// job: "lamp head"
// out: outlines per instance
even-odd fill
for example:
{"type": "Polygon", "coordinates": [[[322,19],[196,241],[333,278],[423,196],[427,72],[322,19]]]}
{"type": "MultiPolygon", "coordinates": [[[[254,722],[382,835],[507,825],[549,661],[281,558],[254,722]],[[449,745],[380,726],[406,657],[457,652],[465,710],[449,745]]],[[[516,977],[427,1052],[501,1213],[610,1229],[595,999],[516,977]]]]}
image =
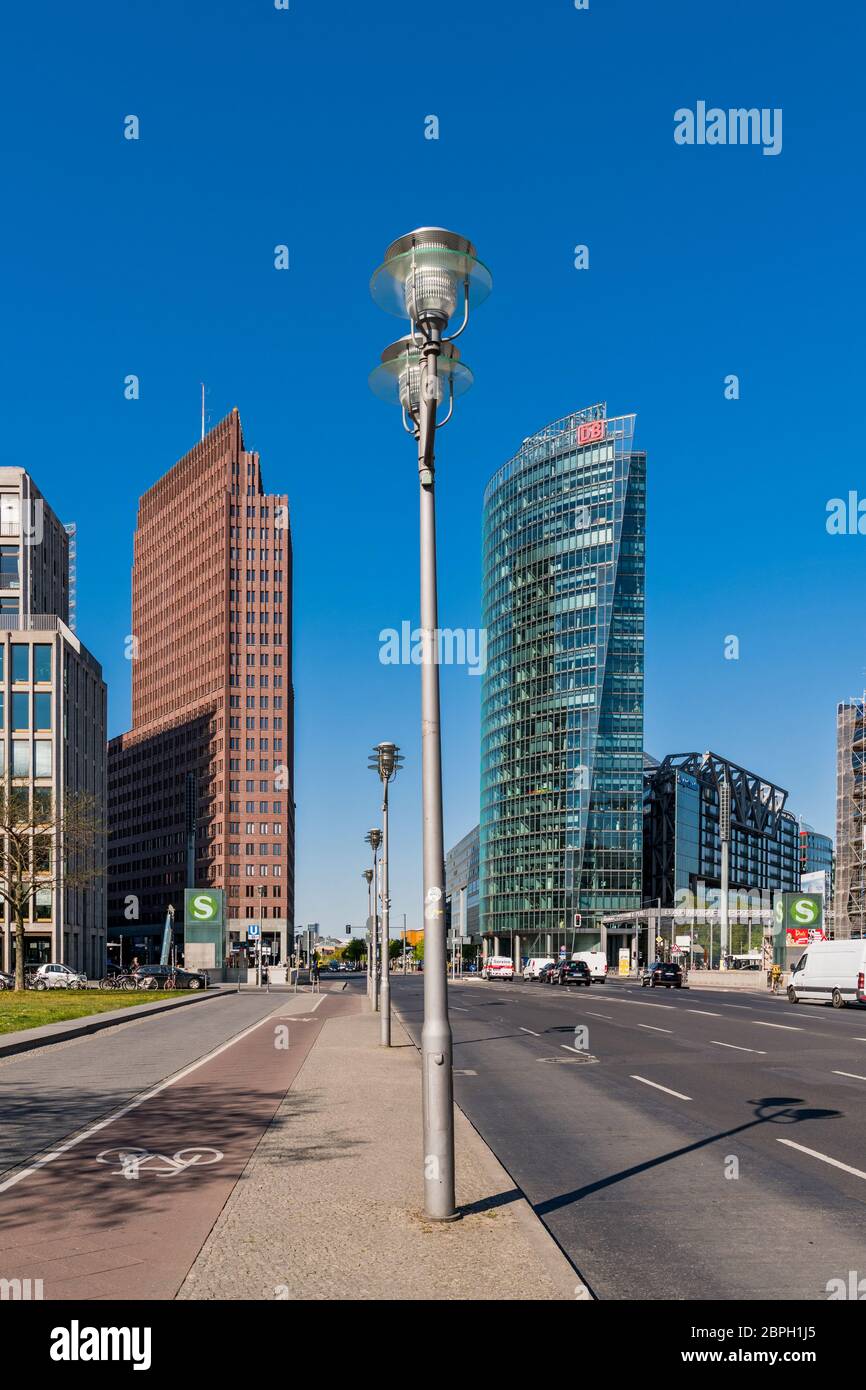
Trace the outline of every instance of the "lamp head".
{"type": "Polygon", "coordinates": [[[477,259],[475,247],[468,239],[442,228],[424,227],[400,237],[387,248],[384,261],[371,279],[371,293],[375,301],[387,311],[418,324],[435,324],[443,331],[459,304],[476,306],[486,298],[492,287],[492,278],[486,266],[477,259]]]}

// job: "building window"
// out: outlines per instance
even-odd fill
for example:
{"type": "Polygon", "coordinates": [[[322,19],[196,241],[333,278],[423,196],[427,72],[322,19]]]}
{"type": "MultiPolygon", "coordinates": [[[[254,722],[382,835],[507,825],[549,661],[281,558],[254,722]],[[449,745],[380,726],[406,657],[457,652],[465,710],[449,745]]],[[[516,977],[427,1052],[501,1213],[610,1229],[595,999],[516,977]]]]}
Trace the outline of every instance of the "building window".
{"type": "Polygon", "coordinates": [[[27,731],[30,726],[29,694],[16,692],[12,696],[12,730],[17,731],[27,731]]]}
{"type": "Polygon", "coordinates": [[[50,777],[52,773],[53,763],[51,742],[45,740],[35,742],[35,763],[34,772],[36,777],[50,777]]]}
{"type": "Polygon", "coordinates": [[[34,658],[34,681],[38,683],[51,683],[51,657],[52,649],[50,644],[35,644],[33,648],[34,658]]]}
{"type": "Polygon", "coordinates": [[[14,777],[25,777],[30,775],[30,740],[14,739],[12,745],[12,773],[14,777]]]}
{"type": "Polygon", "coordinates": [[[40,889],[36,890],[34,909],[34,919],[37,921],[50,921],[52,917],[52,892],[50,888],[40,889]]]}
{"type": "Polygon", "coordinates": [[[12,657],[12,682],[17,683],[30,681],[30,663],[29,656],[30,648],[29,644],[13,643],[11,647],[12,657]]]}

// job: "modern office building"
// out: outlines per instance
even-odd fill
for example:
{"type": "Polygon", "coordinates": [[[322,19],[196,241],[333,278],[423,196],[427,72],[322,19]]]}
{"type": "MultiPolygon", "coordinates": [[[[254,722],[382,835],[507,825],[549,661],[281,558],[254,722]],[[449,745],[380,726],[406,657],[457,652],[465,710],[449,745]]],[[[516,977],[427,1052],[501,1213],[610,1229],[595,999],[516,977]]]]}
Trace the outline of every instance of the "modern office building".
{"type": "Polygon", "coordinates": [[[721,887],[720,789],[725,780],[730,788],[731,812],[729,891],[737,895],[731,920],[731,951],[735,953],[761,948],[762,928],[769,925],[774,892],[800,890],[800,828],[797,819],[785,809],[788,793],[769,780],[711,752],[666,755],[659,763],[644,770],[644,904],[670,910],[680,906],[683,929],[695,922],[695,937],[703,962],[718,961],[719,933],[703,915],[712,911],[712,897],[721,887]],[[694,917],[686,908],[694,905],[694,917]]]}
{"type": "Polygon", "coordinates": [[[838,937],[862,937],[866,932],[866,776],[866,696],[838,703],[837,710],[836,844],[836,861],[832,920],[834,933],[838,937]]]}
{"type": "Polygon", "coordinates": [[[453,936],[471,939],[470,945],[480,945],[479,904],[479,877],[480,827],[476,826],[445,854],[446,928],[449,942],[453,936]]]}
{"type": "Polygon", "coordinates": [[[229,945],[245,941],[247,922],[259,923],[272,959],[286,960],[294,937],[294,699],[292,677],[292,547],[287,496],[264,493],[258,454],[245,448],[239,413],[235,409],[141,498],[134,544],[131,635],[132,729],[109,744],[109,936],[128,951],[156,950],[169,903],[176,908],[176,923],[181,924],[184,887],[223,889],[227,908],[229,945]]]}
{"type": "MultiPolygon", "coordinates": [[[[30,826],[45,826],[50,845],[45,862],[45,887],[37,888],[31,902],[25,932],[26,966],[62,962],[93,975],[102,974],[105,959],[106,921],[105,838],[99,832],[87,852],[73,852],[73,820],[89,818],[96,825],[104,823],[106,790],[106,690],[100,666],[69,627],[69,540],[67,532],[23,468],[5,467],[0,468],[0,774],[7,788],[27,791],[30,826]],[[82,815],[81,796],[89,800],[91,811],[82,815]]],[[[0,903],[0,966],[13,971],[15,962],[14,924],[7,903],[0,903]]],[[[0,877],[6,861],[0,857],[0,877]]]]}
{"type": "Polygon", "coordinates": [[[491,478],[484,495],[483,546],[483,623],[487,630],[488,660],[483,680],[479,916],[486,947],[516,956],[547,953],[566,944],[580,950],[600,942],[603,914],[640,906],[642,866],[641,812],[644,675],[645,454],[633,450],[634,416],[609,417],[603,403],[559,419],[525,441],[517,453],[491,478]]]}

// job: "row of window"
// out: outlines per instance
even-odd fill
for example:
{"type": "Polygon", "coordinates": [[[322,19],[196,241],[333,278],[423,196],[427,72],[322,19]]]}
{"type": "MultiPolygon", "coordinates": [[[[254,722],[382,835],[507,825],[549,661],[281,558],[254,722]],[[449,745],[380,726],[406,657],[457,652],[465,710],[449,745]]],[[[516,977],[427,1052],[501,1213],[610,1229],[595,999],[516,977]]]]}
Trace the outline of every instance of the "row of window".
{"type": "MultiPolygon", "coordinates": [[[[11,680],[13,684],[34,682],[40,684],[50,684],[52,676],[51,644],[33,643],[9,643],[11,680]]],[[[5,679],[5,644],[0,644],[0,682],[5,679]]]]}

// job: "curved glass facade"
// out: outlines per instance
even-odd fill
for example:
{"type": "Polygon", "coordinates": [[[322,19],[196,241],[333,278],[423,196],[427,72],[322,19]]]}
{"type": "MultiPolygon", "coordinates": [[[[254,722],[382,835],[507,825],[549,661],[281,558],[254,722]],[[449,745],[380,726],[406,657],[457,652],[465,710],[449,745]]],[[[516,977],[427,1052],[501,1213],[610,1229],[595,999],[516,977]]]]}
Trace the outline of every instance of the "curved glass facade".
{"type": "Polygon", "coordinates": [[[483,622],[487,630],[488,662],[483,681],[480,854],[480,925],[483,932],[500,939],[519,934],[521,955],[545,952],[558,942],[581,949],[600,940],[602,915],[641,907],[644,635],[645,454],[633,452],[634,415],[610,419],[600,403],[555,422],[529,439],[492,479],[485,490],[483,532],[483,622]]]}

